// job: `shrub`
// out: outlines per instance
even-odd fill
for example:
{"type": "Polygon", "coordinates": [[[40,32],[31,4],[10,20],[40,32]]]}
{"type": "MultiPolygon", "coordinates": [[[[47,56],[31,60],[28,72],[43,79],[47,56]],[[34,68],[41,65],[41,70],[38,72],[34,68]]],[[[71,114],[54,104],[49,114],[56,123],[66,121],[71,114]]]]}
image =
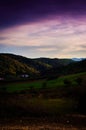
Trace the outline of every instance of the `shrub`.
{"type": "Polygon", "coordinates": [[[67,79],[64,79],[64,84],[66,87],[70,87],[71,85],[71,81],[67,79]]]}
{"type": "Polygon", "coordinates": [[[80,85],[82,84],[82,78],[78,77],[76,80],[77,84],[80,85]]]}

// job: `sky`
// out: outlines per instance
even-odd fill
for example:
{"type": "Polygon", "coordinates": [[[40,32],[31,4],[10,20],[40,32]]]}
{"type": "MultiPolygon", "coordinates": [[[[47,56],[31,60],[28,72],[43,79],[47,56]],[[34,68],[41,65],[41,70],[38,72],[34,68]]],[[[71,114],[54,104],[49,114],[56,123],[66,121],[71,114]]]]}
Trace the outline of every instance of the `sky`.
{"type": "Polygon", "coordinates": [[[75,58],[73,57],[82,58],[86,58],[86,0],[3,0],[1,1],[0,2],[0,53],[10,53],[20,55],[31,58],[45,57],[56,58],[75,58]]]}

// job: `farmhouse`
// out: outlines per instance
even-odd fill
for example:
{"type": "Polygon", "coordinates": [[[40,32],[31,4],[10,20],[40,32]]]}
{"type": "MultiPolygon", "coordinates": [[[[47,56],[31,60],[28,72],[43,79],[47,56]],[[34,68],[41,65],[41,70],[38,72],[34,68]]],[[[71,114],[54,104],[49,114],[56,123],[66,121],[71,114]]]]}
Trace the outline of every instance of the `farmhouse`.
{"type": "Polygon", "coordinates": [[[30,76],[27,74],[21,74],[21,77],[24,78],[28,78],[30,76]]]}

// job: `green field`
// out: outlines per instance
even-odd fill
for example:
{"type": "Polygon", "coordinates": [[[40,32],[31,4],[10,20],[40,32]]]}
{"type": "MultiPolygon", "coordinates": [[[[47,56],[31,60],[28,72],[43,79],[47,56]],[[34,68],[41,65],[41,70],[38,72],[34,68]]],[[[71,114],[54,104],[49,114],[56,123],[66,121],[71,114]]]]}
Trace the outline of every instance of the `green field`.
{"type": "MultiPolygon", "coordinates": [[[[6,89],[6,91],[11,92],[13,92],[18,91],[18,92],[22,90],[25,90],[34,89],[38,90],[42,88],[48,88],[46,89],[55,88],[64,87],[64,80],[69,80],[70,81],[72,86],[77,86],[77,84],[76,79],[79,78],[83,78],[85,81],[86,77],[86,72],[82,72],[84,73],[72,74],[74,75],[61,76],[61,77],[50,80],[45,79],[41,80],[32,81],[28,81],[14,82],[8,83],[1,86],[4,86],[6,89]]],[[[1,88],[2,90],[2,87],[1,88]]]]}

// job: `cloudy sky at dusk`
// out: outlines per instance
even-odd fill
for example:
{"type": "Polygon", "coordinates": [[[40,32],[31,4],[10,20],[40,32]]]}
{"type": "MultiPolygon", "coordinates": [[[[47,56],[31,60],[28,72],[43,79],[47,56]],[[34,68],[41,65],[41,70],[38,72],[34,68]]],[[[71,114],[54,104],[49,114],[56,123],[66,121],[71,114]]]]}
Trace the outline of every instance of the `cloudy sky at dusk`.
{"type": "Polygon", "coordinates": [[[19,55],[22,55],[30,58],[43,57],[67,58],[77,57],[81,57],[86,58],[86,0],[3,0],[1,1],[0,2],[0,53],[11,53],[19,55]]]}

